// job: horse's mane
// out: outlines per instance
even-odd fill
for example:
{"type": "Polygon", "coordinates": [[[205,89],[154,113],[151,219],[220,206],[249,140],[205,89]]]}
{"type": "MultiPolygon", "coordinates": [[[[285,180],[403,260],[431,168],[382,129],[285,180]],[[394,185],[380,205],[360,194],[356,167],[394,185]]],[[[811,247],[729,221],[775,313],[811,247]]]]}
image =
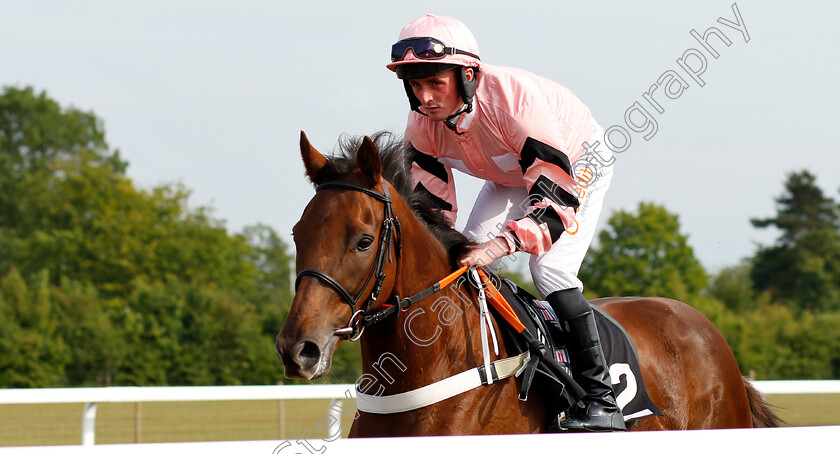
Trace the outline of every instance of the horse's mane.
{"type": "MultiPolygon", "coordinates": [[[[433,203],[428,194],[421,191],[413,191],[410,173],[409,151],[410,147],[399,137],[388,131],[380,131],[370,136],[379,151],[382,163],[382,175],[399,193],[402,198],[408,203],[416,217],[423,223],[448,253],[451,266],[455,269],[457,261],[474,243],[449,225],[442,212],[433,203]]],[[[327,166],[317,175],[316,184],[339,179],[357,170],[356,154],[365,136],[357,136],[341,135],[332,157],[327,158],[332,165],[327,166]]]]}

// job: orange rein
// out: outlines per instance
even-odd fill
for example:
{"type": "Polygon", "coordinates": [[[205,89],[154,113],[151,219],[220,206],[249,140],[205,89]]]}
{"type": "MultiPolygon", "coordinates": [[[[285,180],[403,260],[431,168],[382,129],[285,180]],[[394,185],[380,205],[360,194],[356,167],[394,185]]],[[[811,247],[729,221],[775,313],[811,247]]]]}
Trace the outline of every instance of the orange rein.
{"type": "Polygon", "coordinates": [[[489,298],[492,305],[513,328],[518,333],[522,333],[526,328],[522,323],[509,304],[504,298],[482,269],[478,267],[478,273],[482,280],[482,285],[484,286],[486,294],[489,298]]]}

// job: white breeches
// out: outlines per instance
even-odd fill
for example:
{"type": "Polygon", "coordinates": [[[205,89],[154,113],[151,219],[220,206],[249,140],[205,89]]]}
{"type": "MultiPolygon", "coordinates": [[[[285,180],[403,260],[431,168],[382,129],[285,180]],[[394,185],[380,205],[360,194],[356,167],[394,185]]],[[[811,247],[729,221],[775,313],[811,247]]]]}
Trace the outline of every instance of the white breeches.
{"type": "MultiPolygon", "coordinates": [[[[530,255],[530,267],[532,278],[542,298],[555,291],[576,288],[583,289],[583,284],[576,276],[593,238],[604,200],[612,178],[614,161],[611,150],[604,144],[604,130],[596,124],[589,142],[594,148],[583,155],[571,166],[578,186],[580,205],[573,224],[567,228],[547,252],[540,256],[530,255]]],[[[503,225],[509,220],[526,217],[521,203],[529,197],[525,187],[509,187],[488,181],[480,191],[465,227],[463,234],[479,243],[493,239],[500,233],[503,225]]],[[[495,261],[492,266],[499,268],[505,265],[504,260],[516,260],[512,257],[495,261]]]]}

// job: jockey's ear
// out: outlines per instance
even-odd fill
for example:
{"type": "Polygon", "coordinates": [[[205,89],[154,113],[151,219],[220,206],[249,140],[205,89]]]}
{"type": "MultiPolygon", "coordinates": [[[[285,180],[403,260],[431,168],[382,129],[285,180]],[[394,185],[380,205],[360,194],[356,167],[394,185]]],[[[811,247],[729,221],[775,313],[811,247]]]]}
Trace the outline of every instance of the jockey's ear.
{"type": "Polygon", "coordinates": [[[303,131],[301,131],[300,140],[301,155],[303,160],[307,175],[311,182],[315,183],[319,172],[327,165],[327,159],[311,145],[303,131]]]}
{"type": "Polygon", "coordinates": [[[382,171],[382,166],[380,156],[375,144],[368,136],[365,136],[357,152],[356,157],[357,164],[363,176],[367,179],[371,186],[375,186],[381,179],[382,171]]]}
{"type": "Polygon", "coordinates": [[[473,68],[465,68],[465,76],[468,82],[469,81],[473,81],[475,78],[475,73],[473,68]]]}

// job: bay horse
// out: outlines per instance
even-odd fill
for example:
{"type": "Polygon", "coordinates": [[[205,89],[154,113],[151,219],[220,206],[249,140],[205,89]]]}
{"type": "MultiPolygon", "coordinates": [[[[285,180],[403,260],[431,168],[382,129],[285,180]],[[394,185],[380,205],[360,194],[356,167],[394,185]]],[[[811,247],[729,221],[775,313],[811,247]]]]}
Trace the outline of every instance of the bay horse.
{"type": "MultiPolygon", "coordinates": [[[[298,274],[293,304],[275,343],[288,378],[314,379],[328,373],[337,344],[351,336],[360,341],[363,376],[357,384],[384,396],[410,392],[479,366],[486,351],[480,334],[482,329],[475,288],[444,287],[435,298],[417,295],[455,270],[458,258],[473,244],[449,226],[425,195],[412,190],[405,146],[388,133],[343,142],[340,154],[329,159],[316,150],[302,131],[300,146],[306,174],[317,190],[293,230],[298,274]],[[411,308],[397,304],[404,295],[416,295],[411,308]],[[468,292],[470,300],[457,297],[454,291],[468,292]],[[377,315],[386,315],[365,327],[377,315]]],[[[687,304],[666,298],[627,297],[592,300],[622,325],[635,343],[648,395],[665,415],[642,418],[632,430],[661,430],[766,427],[777,427],[780,422],[762,397],[741,374],[733,353],[724,338],[707,318],[687,304]]],[[[544,390],[534,388],[526,402],[518,399],[520,378],[508,377],[419,408],[387,414],[358,411],[350,435],[355,437],[527,433],[546,432],[554,411],[544,390]]],[[[513,356],[504,340],[498,343],[498,359],[513,356]]],[[[498,324],[492,322],[493,335],[502,338],[498,324]]]]}

